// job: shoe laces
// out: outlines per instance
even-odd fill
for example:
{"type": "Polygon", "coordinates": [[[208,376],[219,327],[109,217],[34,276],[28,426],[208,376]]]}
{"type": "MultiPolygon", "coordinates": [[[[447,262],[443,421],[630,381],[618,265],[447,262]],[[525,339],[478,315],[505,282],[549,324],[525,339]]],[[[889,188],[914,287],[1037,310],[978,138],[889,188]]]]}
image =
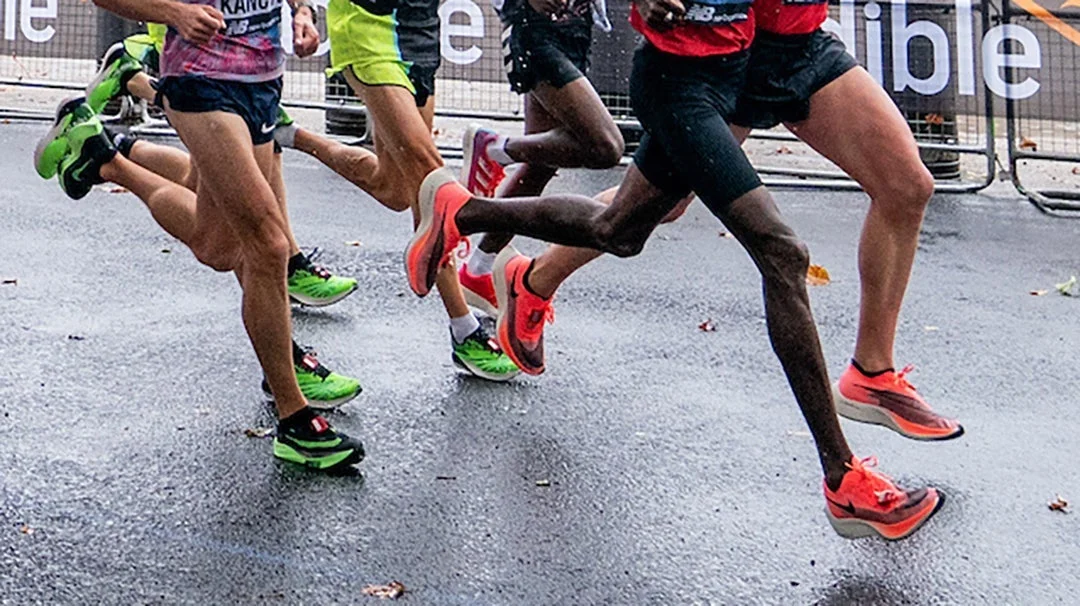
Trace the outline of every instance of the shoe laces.
{"type": "Polygon", "coordinates": [[[529,312],[523,336],[529,339],[539,336],[542,332],[544,324],[553,324],[555,320],[555,313],[553,305],[554,297],[550,299],[545,300],[535,296],[535,300],[542,301],[542,304],[535,307],[529,312]]]}
{"type": "Polygon", "coordinates": [[[912,364],[908,364],[899,372],[895,374],[897,386],[909,389],[913,391],[917,391],[914,385],[911,384],[906,378],[907,375],[912,372],[916,367],[912,364]]]}
{"type": "Polygon", "coordinates": [[[865,482],[869,485],[875,496],[880,506],[888,506],[904,498],[904,493],[899,489],[891,478],[876,469],[878,462],[876,457],[871,456],[860,460],[856,459],[845,464],[851,471],[859,474],[865,482]]]}
{"type": "Polygon", "coordinates": [[[315,263],[316,260],[322,256],[323,251],[318,247],[313,247],[310,252],[304,253],[307,263],[306,270],[324,280],[329,280],[332,276],[330,271],[324,267],[315,263]]]}

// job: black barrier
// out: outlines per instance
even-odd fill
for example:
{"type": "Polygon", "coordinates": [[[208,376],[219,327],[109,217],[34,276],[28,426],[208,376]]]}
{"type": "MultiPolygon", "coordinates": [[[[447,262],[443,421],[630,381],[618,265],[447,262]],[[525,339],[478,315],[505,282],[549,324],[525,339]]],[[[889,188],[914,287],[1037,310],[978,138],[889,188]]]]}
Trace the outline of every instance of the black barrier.
{"type": "Polygon", "coordinates": [[[1073,177],[1073,189],[1061,188],[1062,179],[1051,176],[1052,183],[1027,184],[1021,173],[1022,166],[1030,161],[1059,165],[1063,162],[1080,163],[1080,135],[1075,117],[1080,113],[1080,75],[1076,72],[1080,56],[1080,4],[1066,2],[1059,7],[1057,2],[1045,7],[1034,0],[1004,0],[1004,22],[1031,34],[1020,39],[1007,41],[1004,50],[1025,59],[1005,66],[1005,79],[1012,86],[1025,88],[1021,94],[1007,96],[1006,100],[1009,170],[1014,185],[1040,210],[1046,213],[1080,213],[1080,178],[1073,177]],[[1026,94],[1037,85],[1039,90],[1044,85],[1032,76],[1033,62],[1028,57],[1032,45],[1051,51],[1039,53],[1039,68],[1049,62],[1051,69],[1062,74],[1053,80],[1054,87],[1049,94],[1026,94]]]}

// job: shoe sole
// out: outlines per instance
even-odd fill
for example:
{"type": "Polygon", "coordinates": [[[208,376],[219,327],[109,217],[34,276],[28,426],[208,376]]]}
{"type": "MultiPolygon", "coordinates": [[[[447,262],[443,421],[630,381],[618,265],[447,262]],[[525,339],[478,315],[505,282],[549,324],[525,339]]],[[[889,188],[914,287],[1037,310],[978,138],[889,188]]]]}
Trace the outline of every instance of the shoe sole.
{"type": "Polygon", "coordinates": [[[508,374],[500,375],[486,372],[479,368],[467,363],[456,354],[452,354],[452,359],[455,365],[469,374],[478,378],[493,382],[502,383],[507,382],[515,378],[521,373],[520,369],[516,372],[508,374]]]}
{"type": "Polygon", "coordinates": [[[887,529],[882,529],[875,523],[855,518],[836,518],[826,505],[825,512],[830,523],[836,533],[843,538],[853,540],[872,536],[876,536],[889,541],[898,541],[907,538],[923,527],[944,505],[946,498],[944,493],[938,492],[938,501],[933,508],[913,525],[903,532],[893,535],[889,533],[887,529]]]}
{"type": "Polygon", "coordinates": [[[423,181],[418,198],[418,208],[420,215],[420,222],[405,252],[405,262],[408,279],[411,288],[418,296],[423,297],[430,293],[431,286],[427,281],[432,259],[434,247],[442,244],[442,225],[443,217],[436,217],[435,208],[436,196],[440,187],[450,180],[446,178],[440,178],[439,173],[433,173],[423,181]],[[439,233],[432,233],[432,228],[438,219],[439,225],[439,233]]]}
{"type": "Polygon", "coordinates": [[[498,308],[485,298],[479,294],[462,285],[462,288],[466,302],[468,305],[477,309],[492,317],[497,317],[498,313],[498,308]]]}
{"type": "Polygon", "coordinates": [[[515,355],[514,350],[511,346],[509,326],[510,321],[509,316],[506,312],[509,308],[509,286],[506,280],[506,264],[520,253],[508,246],[496,258],[492,272],[498,305],[496,329],[497,340],[504,352],[521,371],[532,376],[538,376],[546,370],[546,366],[535,369],[525,364],[515,355]]]}
{"type": "MultiPolygon", "coordinates": [[[[305,397],[310,409],[322,411],[331,411],[339,409],[345,404],[357,398],[363,391],[362,386],[352,394],[331,400],[315,400],[305,397]]],[[[270,403],[275,401],[273,394],[264,390],[262,391],[270,403]]]]}
{"type": "Polygon", "coordinates": [[[832,387],[836,412],[843,417],[855,421],[882,426],[892,430],[907,438],[920,441],[946,441],[961,437],[965,432],[963,427],[959,425],[955,432],[947,435],[929,435],[912,433],[901,426],[893,419],[891,415],[877,406],[868,405],[845,398],[839,388],[839,383],[834,383],[832,387]]]}
{"type": "MultiPolygon", "coordinates": [[[[88,100],[92,93],[104,80],[111,66],[118,58],[110,60],[114,54],[121,53],[126,53],[125,47],[123,42],[118,42],[108,48],[102,58],[102,62],[95,76],[87,86],[85,90],[85,94],[88,100]]],[[[95,114],[101,110],[95,110],[95,114]]]]}
{"type": "Polygon", "coordinates": [[[276,458],[312,469],[327,471],[354,465],[362,461],[365,455],[362,451],[356,449],[332,454],[321,457],[306,457],[288,445],[275,438],[274,442],[273,453],[276,458]]]}
{"type": "Polygon", "coordinates": [[[300,293],[289,293],[290,300],[294,303],[304,306],[318,308],[330,306],[344,300],[358,289],[358,284],[347,291],[329,298],[321,298],[323,299],[309,297],[300,293]]]}
{"type": "Polygon", "coordinates": [[[59,165],[67,151],[67,143],[58,140],[59,135],[68,125],[62,123],[62,116],[71,112],[65,111],[70,105],[77,102],[81,105],[85,100],[84,95],[75,95],[62,100],[58,105],[54,117],[54,124],[47,134],[41,138],[35,148],[34,157],[35,169],[42,178],[50,179],[58,173],[59,165]]]}

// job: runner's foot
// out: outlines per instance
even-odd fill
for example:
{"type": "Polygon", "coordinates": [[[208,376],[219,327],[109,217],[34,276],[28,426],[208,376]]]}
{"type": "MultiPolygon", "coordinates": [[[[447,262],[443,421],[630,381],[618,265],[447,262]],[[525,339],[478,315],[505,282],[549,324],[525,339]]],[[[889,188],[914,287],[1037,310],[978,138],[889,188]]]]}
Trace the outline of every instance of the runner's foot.
{"type": "Polygon", "coordinates": [[[451,339],[453,349],[452,360],[456,365],[476,376],[490,381],[505,382],[517,376],[521,371],[499,346],[494,337],[490,319],[477,315],[480,326],[460,344],[451,339]]]}
{"type": "Polygon", "coordinates": [[[101,113],[111,100],[122,94],[126,94],[126,84],[134,75],[142,71],[142,64],[136,59],[127,53],[124,42],[119,42],[110,47],[104,54],[98,71],[94,78],[86,88],[85,92],[88,104],[96,115],[101,113]]]}
{"type": "Polygon", "coordinates": [[[482,311],[489,316],[496,317],[498,303],[493,281],[492,274],[475,275],[470,272],[467,263],[462,263],[458,271],[459,281],[462,287],[467,304],[482,311]]]}
{"type": "Polygon", "coordinates": [[[913,490],[905,490],[899,487],[889,478],[875,469],[877,462],[872,457],[861,461],[854,456],[838,490],[834,492],[825,485],[826,511],[829,520],[835,531],[843,537],[853,539],[876,534],[888,540],[899,540],[911,535],[936,513],[944,503],[944,495],[930,487],[913,490]]]}
{"type": "MultiPolygon", "coordinates": [[[[95,115],[72,125],[66,134],[68,150],[59,167],[60,184],[64,192],[75,201],[85,197],[93,186],[104,182],[99,173],[101,168],[115,157],[117,150],[107,136],[100,121],[95,115]]],[[[84,104],[72,116],[82,116],[90,109],[84,104]]]]}
{"type": "Polygon", "coordinates": [[[318,470],[332,470],[355,464],[361,461],[365,454],[361,442],[334,430],[326,419],[317,415],[309,408],[305,408],[278,423],[277,435],[274,440],[274,457],[318,470]]]}
{"type": "Polygon", "coordinates": [[[498,302],[498,315],[497,332],[499,344],[515,364],[527,374],[538,375],[545,371],[545,362],[543,340],[544,325],[554,321],[553,299],[543,299],[526,287],[525,278],[532,265],[532,260],[508,247],[497,257],[493,273],[498,302]]]}
{"type": "Polygon", "coordinates": [[[357,281],[353,278],[346,278],[333,275],[326,269],[313,263],[310,257],[301,252],[290,259],[289,272],[287,283],[289,295],[292,301],[304,305],[314,307],[323,307],[335,304],[348,296],[357,289],[357,281]]]}
{"type": "MultiPolygon", "coordinates": [[[[331,410],[339,408],[356,397],[363,391],[358,380],[332,372],[319,361],[314,353],[306,352],[294,343],[293,347],[294,367],[301,392],[312,408],[319,410],[331,410]]],[[[268,397],[274,398],[270,387],[264,377],[261,388],[268,397]]]]}
{"type": "Polygon", "coordinates": [[[39,141],[34,152],[34,164],[37,172],[43,179],[50,179],[57,174],[61,162],[67,154],[69,147],[66,135],[72,124],[85,120],[92,116],[92,112],[85,105],[85,97],[81,96],[67,98],[60,102],[56,110],[53,126],[39,141]]]}
{"type": "Polygon", "coordinates": [[[943,417],[934,412],[905,377],[914,368],[910,366],[898,373],[891,369],[871,375],[864,374],[853,362],[833,387],[836,410],[840,415],[853,420],[885,426],[909,438],[920,440],[946,440],[960,437],[965,430],[957,421],[943,417]]]}
{"type": "Polygon", "coordinates": [[[505,177],[505,171],[502,165],[490,157],[488,153],[488,146],[498,141],[500,135],[496,132],[473,124],[468,127],[463,136],[463,146],[464,160],[462,168],[461,181],[469,191],[478,196],[488,198],[493,198],[499,185],[505,177]]]}
{"type": "Polygon", "coordinates": [[[456,179],[450,169],[442,168],[431,172],[423,181],[419,194],[419,224],[406,250],[405,261],[410,287],[420,297],[426,296],[433,286],[438,271],[448,263],[450,256],[457,247],[462,237],[455,223],[457,212],[471,199],[471,195],[456,179]]]}

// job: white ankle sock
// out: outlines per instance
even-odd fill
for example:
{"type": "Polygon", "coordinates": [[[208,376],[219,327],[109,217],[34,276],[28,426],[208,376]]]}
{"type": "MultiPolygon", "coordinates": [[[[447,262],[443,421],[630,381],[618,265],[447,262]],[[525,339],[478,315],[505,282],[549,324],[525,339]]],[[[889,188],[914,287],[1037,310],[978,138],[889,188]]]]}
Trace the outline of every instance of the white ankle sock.
{"type": "Polygon", "coordinates": [[[298,128],[295,124],[292,124],[287,126],[276,126],[274,130],[274,139],[281,147],[288,148],[293,148],[295,145],[295,138],[298,128]]]}
{"type": "Polygon", "coordinates": [[[462,317],[450,319],[450,327],[453,339],[458,344],[462,343],[465,339],[479,328],[479,323],[474,314],[470,313],[462,317]]]}
{"type": "Polygon", "coordinates": [[[489,157],[503,166],[508,166],[516,162],[508,154],[505,148],[509,137],[501,134],[497,139],[488,145],[486,150],[489,157]]]}
{"type": "Polygon", "coordinates": [[[482,276],[492,273],[493,265],[498,253],[487,253],[477,247],[473,252],[466,264],[467,270],[471,275],[482,276]]]}

